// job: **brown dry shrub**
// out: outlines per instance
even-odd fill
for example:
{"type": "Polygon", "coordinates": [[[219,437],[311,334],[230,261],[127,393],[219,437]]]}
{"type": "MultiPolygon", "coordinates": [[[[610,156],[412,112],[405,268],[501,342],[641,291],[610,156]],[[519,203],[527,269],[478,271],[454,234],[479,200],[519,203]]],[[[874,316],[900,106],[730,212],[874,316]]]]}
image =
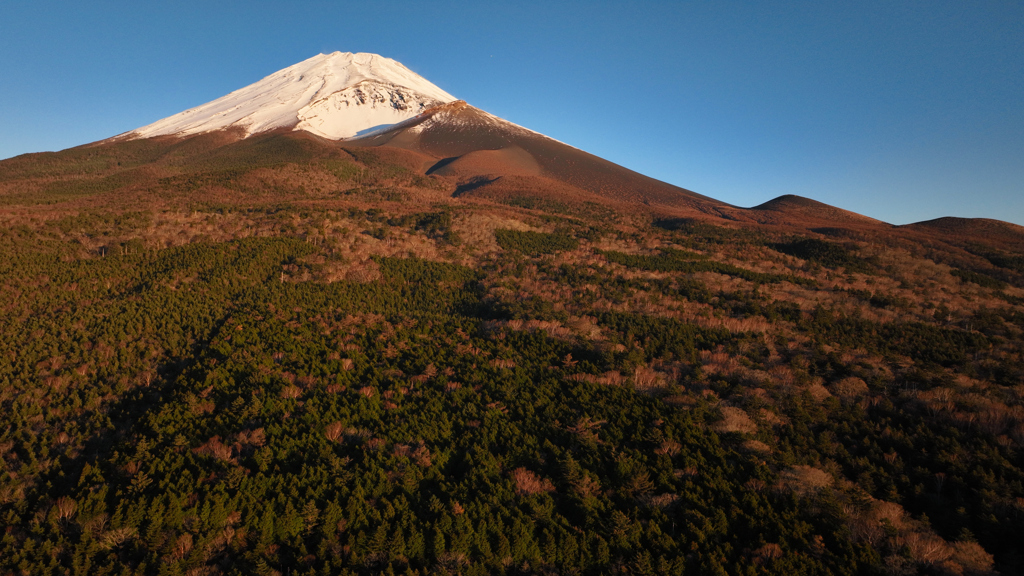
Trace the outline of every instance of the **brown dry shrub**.
{"type": "Polygon", "coordinates": [[[329,424],[325,427],[325,435],[327,439],[333,442],[339,441],[343,436],[344,427],[341,422],[337,421],[329,424]]]}
{"type": "Polygon", "coordinates": [[[49,376],[45,378],[44,383],[49,387],[56,391],[62,390],[66,385],[67,381],[64,377],[60,376],[49,376]]]}
{"type": "Polygon", "coordinates": [[[783,386],[793,386],[796,382],[796,377],[792,368],[788,366],[780,364],[769,368],[768,371],[770,378],[776,385],[783,386]]]}
{"type": "Polygon", "coordinates": [[[902,536],[902,540],[909,551],[912,558],[919,563],[929,565],[938,565],[946,563],[953,555],[953,549],[951,545],[934,533],[911,531],[902,536]]]}
{"type": "Polygon", "coordinates": [[[801,496],[810,496],[831,485],[833,481],[832,476],[822,470],[810,466],[802,465],[798,465],[785,470],[780,473],[780,483],[782,487],[796,493],[801,496]]]}
{"type": "Polygon", "coordinates": [[[668,493],[662,493],[662,494],[646,496],[640,499],[642,504],[650,508],[655,508],[663,510],[668,510],[675,507],[681,498],[678,494],[668,493]]]}
{"type": "Polygon", "coordinates": [[[781,426],[786,424],[786,420],[774,412],[767,409],[763,408],[758,411],[758,418],[766,424],[773,426],[781,426]]]}
{"type": "Polygon", "coordinates": [[[192,450],[199,454],[204,454],[212,456],[223,461],[232,461],[233,449],[229,446],[224,444],[221,440],[219,436],[214,436],[204,444],[192,450]]]}
{"type": "Polygon", "coordinates": [[[824,386],[819,383],[814,383],[807,388],[807,391],[813,400],[819,403],[822,402],[832,396],[832,395],[824,386]]]}
{"type": "Polygon", "coordinates": [[[184,558],[193,547],[193,536],[189,533],[185,533],[180,535],[175,542],[173,550],[173,557],[180,560],[184,558]]]}
{"type": "Polygon", "coordinates": [[[751,434],[756,433],[757,429],[757,425],[750,418],[745,411],[736,407],[724,406],[720,408],[722,419],[714,424],[713,428],[716,432],[723,433],[738,432],[736,433],[751,434]]]}
{"type": "Polygon", "coordinates": [[[75,500],[67,497],[60,497],[54,504],[54,513],[57,520],[62,521],[69,519],[77,512],[77,504],[75,500]]]}
{"type": "Polygon", "coordinates": [[[634,387],[638,392],[649,395],[659,395],[665,391],[668,386],[665,375],[652,369],[641,366],[635,369],[632,380],[634,387]]]}
{"type": "Polygon", "coordinates": [[[393,448],[393,453],[395,456],[409,458],[413,460],[417,465],[425,468],[432,465],[430,450],[421,442],[415,445],[411,444],[396,444],[393,448]]]}
{"type": "Polygon", "coordinates": [[[264,445],[266,441],[264,428],[260,428],[239,432],[236,436],[236,443],[241,447],[260,447],[264,445]]]}
{"type": "Polygon", "coordinates": [[[858,399],[867,394],[869,390],[867,385],[861,378],[851,376],[831,384],[832,392],[846,403],[854,402],[858,399]]]}
{"type": "Polygon", "coordinates": [[[757,564],[765,564],[781,558],[783,554],[782,548],[777,543],[768,543],[753,552],[754,560],[757,564]]]}
{"type": "Polygon", "coordinates": [[[520,496],[527,496],[543,492],[554,492],[554,485],[548,480],[542,478],[535,473],[525,468],[521,467],[516,469],[512,473],[512,477],[516,484],[516,494],[520,496]]]}
{"type": "Polygon", "coordinates": [[[890,546],[905,547],[913,561],[920,566],[930,567],[932,572],[947,574],[992,574],[993,558],[981,546],[972,542],[951,543],[936,535],[929,525],[907,515],[903,508],[895,503],[877,500],[869,497],[867,503],[859,506],[849,505],[845,507],[853,539],[876,547],[882,545],[888,538],[890,546]]]}
{"type": "Polygon", "coordinates": [[[574,317],[569,320],[566,325],[571,330],[587,339],[596,339],[600,338],[602,332],[595,319],[590,317],[574,317]]]}
{"type": "Polygon", "coordinates": [[[759,492],[765,489],[767,485],[764,481],[756,478],[750,478],[744,483],[744,487],[751,491],[755,491],[759,492]]]}
{"type": "Polygon", "coordinates": [[[83,522],[80,521],[83,531],[93,537],[97,538],[104,533],[110,517],[106,514],[99,514],[83,522]]]}
{"type": "Polygon", "coordinates": [[[663,454],[672,457],[678,455],[682,450],[682,444],[676,441],[669,439],[665,439],[655,451],[658,454],[663,454]]]}
{"type": "Polygon", "coordinates": [[[618,371],[609,371],[599,375],[581,375],[581,378],[594,383],[609,386],[618,386],[622,385],[626,378],[618,371]]]}
{"type": "Polygon", "coordinates": [[[743,444],[743,448],[750,452],[764,454],[768,454],[772,452],[772,450],[770,446],[758,440],[750,439],[752,440],[746,440],[743,444]]]}
{"type": "Polygon", "coordinates": [[[412,457],[418,466],[425,468],[430,467],[432,464],[431,455],[429,450],[426,445],[421,443],[412,454],[412,457]]]}
{"type": "Polygon", "coordinates": [[[345,441],[351,443],[360,443],[365,441],[372,437],[372,432],[368,430],[360,428],[349,427],[345,429],[344,434],[345,441]]]}
{"type": "Polygon", "coordinates": [[[953,556],[952,560],[962,567],[967,574],[993,574],[994,557],[986,551],[980,545],[975,542],[964,542],[956,542],[953,546],[953,556]]]}
{"type": "Polygon", "coordinates": [[[118,547],[123,543],[135,537],[136,533],[136,529],[129,527],[120,528],[111,530],[104,533],[101,539],[101,546],[106,549],[112,549],[118,547]]]}
{"type": "Polygon", "coordinates": [[[682,469],[677,469],[673,470],[673,475],[677,478],[693,478],[699,476],[699,470],[694,466],[689,466],[682,469]]]}
{"type": "Polygon", "coordinates": [[[344,271],[344,279],[354,282],[363,283],[368,283],[373,282],[382,278],[378,264],[373,259],[367,259],[354,264],[344,271]]]}

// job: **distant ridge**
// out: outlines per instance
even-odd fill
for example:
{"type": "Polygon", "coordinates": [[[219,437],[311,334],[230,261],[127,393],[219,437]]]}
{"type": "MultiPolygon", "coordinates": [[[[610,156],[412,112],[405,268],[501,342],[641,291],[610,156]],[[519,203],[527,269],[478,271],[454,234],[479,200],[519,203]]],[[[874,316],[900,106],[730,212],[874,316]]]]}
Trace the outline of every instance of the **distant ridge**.
{"type": "Polygon", "coordinates": [[[1024,226],[994,219],[980,218],[941,217],[931,220],[899,226],[899,229],[912,231],[925,234],[938,235],[945,239],[969,240],[973,241],[983,238],[986,242],[998,244],[1005,247],[1018,250],[1024,250],[1024,226]]]}
{"type": "Polygon", "coordinates": [[[982,218],[941,217],[934,219],[900,226],[906,228],[930,229],[956,233],[972,233],[997,232],[1024,235],[1024,226],[994,219],[982,218]]]}

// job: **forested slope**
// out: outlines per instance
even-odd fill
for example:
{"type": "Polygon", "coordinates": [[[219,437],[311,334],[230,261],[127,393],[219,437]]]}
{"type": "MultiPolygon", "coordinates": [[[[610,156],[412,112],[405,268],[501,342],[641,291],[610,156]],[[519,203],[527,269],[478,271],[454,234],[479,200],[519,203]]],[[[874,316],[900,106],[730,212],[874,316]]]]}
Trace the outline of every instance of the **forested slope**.
{"type": "Polygon", "coordinates": [[[454,182],[415,174],[377,153],[271,139],[240,150],[146,148],[153,143],[5,164],[3,230],[0,234],[0,467],[0,569],[11,574],[704,574],[1020,573],[1019,534],[1024,533],[1024,362],[1024,291],[1010,251],[897,236],[855,241],[774,228],[735,228],[638,212],[611,215],[592,204],[531,205],[451,197],[454,182]],[[152,173],[140,181],[122,175],[143,163],[152,173]]]}

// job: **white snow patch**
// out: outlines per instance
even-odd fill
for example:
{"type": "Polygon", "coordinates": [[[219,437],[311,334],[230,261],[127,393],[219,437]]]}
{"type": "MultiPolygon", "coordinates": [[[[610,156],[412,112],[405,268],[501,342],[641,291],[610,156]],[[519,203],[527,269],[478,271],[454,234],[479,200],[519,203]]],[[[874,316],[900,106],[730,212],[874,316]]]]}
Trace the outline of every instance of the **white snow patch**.
{"type": "Polygon", "coordinates": [[[279,71],[253,84],[208,103],[169,117],[125,134],[129,138],[144,138],[162,135],[189,135],[240,126],[248,135],[278,128],[302,129],[332,139],[349,138],[364,130],[390,125],[414,117],[429,107],[454,101],[454,97],[394,60],[374,54],[337,52],[319,55],[279,71]]]}

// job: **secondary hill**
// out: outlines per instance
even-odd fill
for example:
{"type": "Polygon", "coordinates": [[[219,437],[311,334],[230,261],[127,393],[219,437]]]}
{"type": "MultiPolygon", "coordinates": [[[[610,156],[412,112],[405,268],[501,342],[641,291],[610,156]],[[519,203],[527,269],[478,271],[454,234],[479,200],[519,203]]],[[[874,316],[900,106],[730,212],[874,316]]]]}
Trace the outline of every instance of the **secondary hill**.
{"type": "Polygon", "coordinates": [[[972,241],[983,240],[987,243],[995,244],[1009,249],[1020,250],[1024,249],[1024,227],[1010,223],[992,219],[978,218],[943,217],[931,220],[905,225],[898,228],[924,234],[943,237],[948,239],[972,241]]]}
{"type": "Polygon", "coordinates": [[[738,208],[722,209],[722,216],[742,222],[750,222],[762,225],[789,227],[801,229],[812,229],[824,227],[840,227],[852,231],[878,231],[887,230],[892,227],[884,222],[807,198],[795,195],[784,195],[751,208],[738,208]]]}

